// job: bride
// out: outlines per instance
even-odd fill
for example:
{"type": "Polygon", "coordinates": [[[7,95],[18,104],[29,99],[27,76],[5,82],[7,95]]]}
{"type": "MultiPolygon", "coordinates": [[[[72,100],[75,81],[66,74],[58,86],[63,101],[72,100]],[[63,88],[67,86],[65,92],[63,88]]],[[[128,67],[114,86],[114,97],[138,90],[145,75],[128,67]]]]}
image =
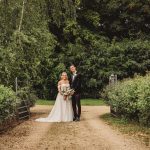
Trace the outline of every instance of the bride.
{"type": "Polygon", "coordinates": [[[65,89],[70,89],[70,85],[68,79],[67,73],[65,72],[64,71],[61,75],[61,79],[58,83],[58,94],[54,105],[51,112],[50,113],[47,118],[42,118],[36,119],[36,121],[41,122],[66,122],[73,121],[73,115],[72,102],[70,98],[69,100],[69,97],[63,95],[62,92],[65,89]]]}

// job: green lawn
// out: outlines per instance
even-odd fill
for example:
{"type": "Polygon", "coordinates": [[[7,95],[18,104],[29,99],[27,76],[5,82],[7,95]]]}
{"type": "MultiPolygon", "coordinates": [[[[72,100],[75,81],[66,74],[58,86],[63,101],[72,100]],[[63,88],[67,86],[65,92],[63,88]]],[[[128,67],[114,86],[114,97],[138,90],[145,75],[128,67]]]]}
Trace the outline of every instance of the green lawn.
{"type": "Polygon", "coordinates": [[[53,100],[48,100],[40,99],[36,101],[36,104],[39,105],[53,105],[55,101],[53,100]]]}
{"type": "MultiPolygon", "coordinates": [[[[82,99],[81,101],[81,105],[86,106],[99,106],[106,105],[104,101],[101,99],[82,99]]],[[[37,100],[36,104],[39,105],[52,105],[56,102],[53,100],[45,100],[41,99],[43,100],[37,100]]]]}

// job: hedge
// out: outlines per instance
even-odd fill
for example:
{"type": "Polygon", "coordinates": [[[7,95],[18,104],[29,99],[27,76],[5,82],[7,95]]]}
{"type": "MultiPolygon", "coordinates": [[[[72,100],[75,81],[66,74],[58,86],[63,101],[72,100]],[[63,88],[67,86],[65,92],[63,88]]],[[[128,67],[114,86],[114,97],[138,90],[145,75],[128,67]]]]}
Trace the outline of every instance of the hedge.
{"type": "Polygon", "coordinates": [[[33,90],[29,87],[23,87],[22,89],[21,87],[19,91],[18,89],[17,97],[22,100],[26,100],[27,104],[29,107],[33,107],[34,106],[36,101],[38,98],[35,93],[36,92],[32,91],[33,90]]]}
{"type": "Polygon", "coordinates": [[[124,80],[113,86],[107,86],[104,93],[105,97],[108,101],[112,108],[115,108],[116,112],[119,116],[124,117],[128,119],[137,121],[141,124],[145,125],[150,126],[150,74],[148,74],[144,77],[140,76],[136,76],[136,77],[132,79],[128,79],[124,80]]]}
{"type": "Polygon", "coordinates": [[[3,121],[8,119],[9,118],[13,118],[15,115],[16,107],[18,99],[17,98],[14,91],[10,88],[6,87],[2,85],[0,85],[0,123],[4,122],[3,121]]]}
{"type": "Polygon", "coordinates": [[[10,88],[3,86],[5,85],[0,85],[0,123],[4,124],[3,123],[4,121],[10,119],[14,118],[16,114],[17,107],[20,105],[22,100],[26,100],[27,103],[29,107],[30,107],[34,106],[35,102],[38,98],[35,95],[33,91],[31,91],[29,87],[25,87],[20,89],[18,92],[17,96],[16,97],[16,93],[10,88]]]}

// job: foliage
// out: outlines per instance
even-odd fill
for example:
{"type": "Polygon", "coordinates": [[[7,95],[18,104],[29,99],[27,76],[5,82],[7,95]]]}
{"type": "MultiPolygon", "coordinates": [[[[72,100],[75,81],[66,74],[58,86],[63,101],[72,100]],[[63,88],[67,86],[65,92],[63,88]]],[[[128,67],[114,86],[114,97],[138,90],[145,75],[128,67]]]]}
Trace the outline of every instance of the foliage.
{"type": "MultiPolygon", "coordinates": [[[[40,0],[11,0],[1,0],[0,5],[0,77],[1,83],[7,86],[12,86],[16,77],[18,77],[18,80],[23,82],[28,80],[32,82],[32,90],[36,91],[36,95],[41,98],[47,99],[45,98],[53,99],[57,93],[57,84],[61,71],[67,71],[69,75],[69,64],[74,63],[77,67],[79,72],[83,73],[82,84],[83,88],[82,97],[99,97],[99,91],[103,89],[104,86],[108,84],[108,79],[110,74],[113,73],[117,74],[119,79],[131,77],[136,73],[143,75],[150,69],[150,44],[149,40],[150,18],[150,12],[148,0],[143,1],[139,0],[132,1],[127,0],[123,1],[117,0],[49,0],[42,1],[40,0]],[[21,23],[21,31],[19,29],[21,23]],[[23,8],[23,1],[25,7],[23,8]],[[21,19],[21,14],[23,18],[21,19]]],[[[21,87],[26,87],[23,83],[21,87]]]]}
{"type": "Polygon", "coordinates": [[[2,85],[0,85],[0,122],[2,122],[6,119],[11,118],[15,116],[16,106],[18,100],[15,95],[15,94],[11,88],[8,88],[2,85]]]}
{"type": "Polygon", "coordinates": [[[17,97],[22,100],[25,100],[27,105],[30,107],[34,106],[37,99],[38,99],[34,92],[32,91],[31,90],[29,87],[24,87],[20,89],[17,94],[17,97]]]}
{"type": "Polygon", "coordinates": [[[93,10],[99,14],[100,22],[99,26],[97,31],[101,32],[105,35],[112,39],[115,37],[120,40],[121,39],[128,38],[132,39],[139,38],[149,38],[150,22],[149,23],[150,17],[149,0],[141,1],[143,0],[133,0],[135,1],[126,0],[122,1],[118,0],[80,0],[82,1],[79,12],[81,12],[79,16],[80,20],[86,19],[88,21],[86,22],[82,22],[82,24],[83,24],[87,27],[91,26],[92,30],[96,30],[95,29],[93,25],[93,22],[89,22],[90,17],[85,17],[85,13],[86,15],[89,10],[93,10]]]}
{"type": "Polygon", "coordinates": [[[146,125],[150,125],[150,84],[149,79],[150,81],[150,76],[149,74],[144,77],[138,76],[133,79],[124,80],[124,81],[118,83],[117,85],[113,86],[108,86],[105,90],[105,96],[108,100],[108,102],[112,107],[116,109],[117,114],[126,118],[140,122],[142,124],[146,125]]]}

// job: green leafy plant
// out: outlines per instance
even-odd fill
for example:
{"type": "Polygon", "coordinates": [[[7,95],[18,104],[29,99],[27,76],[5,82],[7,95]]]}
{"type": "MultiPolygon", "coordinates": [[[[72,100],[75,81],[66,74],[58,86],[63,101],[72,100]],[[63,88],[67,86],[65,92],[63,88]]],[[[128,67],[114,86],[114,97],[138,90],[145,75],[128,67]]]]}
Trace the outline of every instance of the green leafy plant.
{"type": "Polygon", "coordinates": [[[23,0],[1,0],[0,3],[0,75],[0,83],[6,86],[13,86],[16,76],[22,82],[33,80],[32,85],[38,97],[46,99],[55,99],[57,92],[57,83],[59,79],[59,76],[62,71],[68,71],[69,76],[69,67],[70,63],[74,63],[77,67],[78,71],[83,74],[82,82],[83,88],[83,97],[99,97],[99,91],[103,89],[104,86],[108,84],[108,79],[112,72],[113,73],[117,74],[119,79],[131,77],[136,73],[143,75],[145,75],[147,70],[150,70],[150,36],[149,31],[150,27],[149,23],[150,17],[149,0],[142,1],[142,0],[133,1],[129,0],[122,1],[118,0],[57,0],[47,0],[43,1],[29,0],[31,1],[23,0]],[[23,6],[23,1],[25,2],[23,6]]]}
{"type": "Polygon", "coordinates": [[[15,115],[16,110],[17,102],[19,102],[19,101],[14,92],[11,88],[6,87],[2,85],[0,85],[0,122],[2,122],[7,119],[10,118],[14,117],[15,115]]]}
{"type": "Polygon", "coordinates": [[[17,95],[19,98],[20,99],[26,101],[26,104],[30,107],[34,106],[37,99],[38,99],[34,92],[28,87],[24,87],[22,88],[18,91],[17,95]]]}
{"type": "Polygon", "coordinates": [[[112,108],[116,108],[115,109],[118,115],[129,119],[131,120],[135,120],[141,123],[142,124],[150,126],[150,81],[150,76],[148,73],[145,77],[137,76],[133,79],[127,79],[113,86],[107,86],[104,93],[105,97],[108,101],[112,108]]]}

